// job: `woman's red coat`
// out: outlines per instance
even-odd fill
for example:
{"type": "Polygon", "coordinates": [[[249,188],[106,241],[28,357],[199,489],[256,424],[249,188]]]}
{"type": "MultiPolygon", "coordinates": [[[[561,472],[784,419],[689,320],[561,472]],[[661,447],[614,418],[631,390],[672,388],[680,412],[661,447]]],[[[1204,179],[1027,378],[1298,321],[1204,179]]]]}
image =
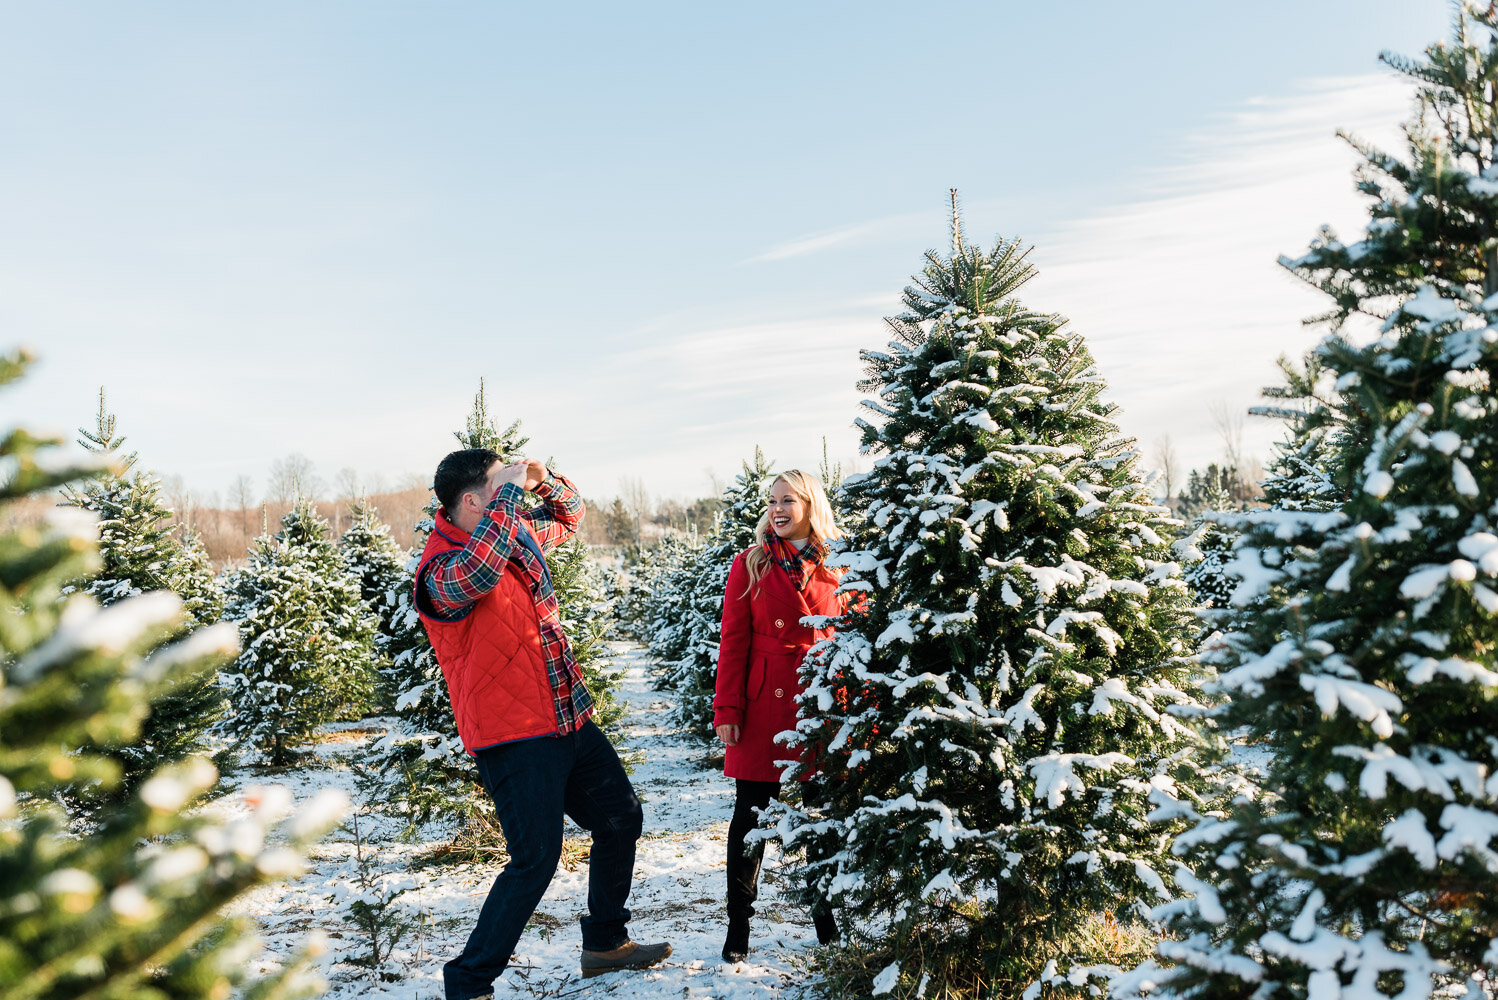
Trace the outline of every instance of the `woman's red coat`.
{"type": "Polygon", "coordinates": [[[819,564],[802,591],[797,591],[786,572],[773,562],[748,595],[747,551],[736,556],[727,581],[723,610],[714,703],[714,725],[741,725],[739,744],[726,748],[724,772],[728,777],[759,781],[781,781],[782,769],[775,761],[799,759],[799,750],[774,741],[775,734],[795,728],[798,708],[794,697],[802,690],[798,670],[805,653],[816,641],[832,636],[832,629],[814,630],[800,622],[807,615],[837,616],[844,610],[837,592],[838,578],[819,564]]]}

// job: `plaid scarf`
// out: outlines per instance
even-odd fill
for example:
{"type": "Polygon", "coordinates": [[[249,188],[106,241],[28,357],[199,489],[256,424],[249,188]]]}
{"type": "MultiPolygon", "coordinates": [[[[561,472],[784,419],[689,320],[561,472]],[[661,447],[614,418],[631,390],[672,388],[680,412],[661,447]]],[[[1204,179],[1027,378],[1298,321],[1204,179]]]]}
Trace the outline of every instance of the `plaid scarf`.
{"type": "Polygon", "coordinates": [[[798,592],[803,591],[810,577],[822,560],[825,551],[815,538],[809,538],[805,546],[798,550],[788,541],[781,538],[771,529],[762,546],[771,560],[785,571],[798,592]]]}

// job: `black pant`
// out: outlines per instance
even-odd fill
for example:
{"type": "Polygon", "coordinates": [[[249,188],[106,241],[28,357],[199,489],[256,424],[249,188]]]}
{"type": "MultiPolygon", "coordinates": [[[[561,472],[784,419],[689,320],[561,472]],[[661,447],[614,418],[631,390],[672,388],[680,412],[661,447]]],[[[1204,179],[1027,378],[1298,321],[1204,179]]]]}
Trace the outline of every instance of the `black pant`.
{"type": "Polygon", "coordinates": [[[444,979],[447,1000],[462,1000],[493,992],[493,982],[505,968],[524,927],[554,876],[562,848],[564,813],[593,835],[589,866],[588,913],[580,919],[584,950],[613,950],[629,940],[627,900],[642,823],[642,807],[611,743],[590,720],[572,734],[503,744],[476,752],[479,774],[496,807],[511,859],[493,884],[462,954],[445,964],[444,979]]]}
{"type": "Polygon", "coordinates": [[[754,811],[763,809],[779,797],[780,783],[736,779],[736,794],[733,814],[728,831],[727,860],[727,911],[730,918],[749,918],[753,914],[758,892],[758,883],[765,842],[757,841],[749,851],[744,850],[746,835],[758,825],[758,819],[754,811]]]}

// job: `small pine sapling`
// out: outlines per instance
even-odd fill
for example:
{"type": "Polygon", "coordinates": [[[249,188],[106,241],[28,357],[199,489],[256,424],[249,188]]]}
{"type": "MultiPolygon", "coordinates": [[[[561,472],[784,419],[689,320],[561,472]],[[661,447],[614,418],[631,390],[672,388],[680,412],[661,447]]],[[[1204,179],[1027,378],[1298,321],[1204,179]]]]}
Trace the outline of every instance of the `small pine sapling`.
{"type": "Polygon", "coordinates": [[[360,821],[360,812],[354,811],[344,827],[353,836],[354,858],[329,883],[332,892],[325,898],[341,909],[345,922],[355,929],[361,950],[343,955],[343,960],[366,970],[372,983],[401,981],[405,976],[386,968],[390,958],[404,940],[419,929],[421,916],[401,903],[402,897],[418,887],[414,881],[384,870],[379,865],[377,851],[366,841],[360,821]]]}

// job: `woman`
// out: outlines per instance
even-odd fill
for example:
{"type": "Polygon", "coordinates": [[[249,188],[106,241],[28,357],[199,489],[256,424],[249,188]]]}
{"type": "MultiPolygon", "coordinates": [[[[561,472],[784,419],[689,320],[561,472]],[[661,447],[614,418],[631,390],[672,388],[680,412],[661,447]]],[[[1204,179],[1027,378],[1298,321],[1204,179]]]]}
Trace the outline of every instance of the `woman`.
{"type": "MultiPolygon", "coordinates": [[[[796,728],[800,662],[814,642],[832,635],[830,629],[813,629],[800,622],[805,615],[841,615],[845,604],[837,593],[838,577],[823,564],[827,543],[841,536],[819,479],[794,469],[779,475],[771,485],[768,508],[756,526],[756,544],[736,557],[726,584],[714,704],[714,730],[725,746],[724,774],[736,780],[735,807],[728,834],[728,929],[722,957],[732,963],[747,957],[749,930],[763,850],[762,841],[746,854],[745,837],[757,824],[755,812],[779,797],[782,769],[774,762],[796,758],[798,750],[773,741],[778,733],[796,728]]],[[[828,944],[837,936],[835,921],[825,904],[812,910],[819,943],[828,944]]]]}

